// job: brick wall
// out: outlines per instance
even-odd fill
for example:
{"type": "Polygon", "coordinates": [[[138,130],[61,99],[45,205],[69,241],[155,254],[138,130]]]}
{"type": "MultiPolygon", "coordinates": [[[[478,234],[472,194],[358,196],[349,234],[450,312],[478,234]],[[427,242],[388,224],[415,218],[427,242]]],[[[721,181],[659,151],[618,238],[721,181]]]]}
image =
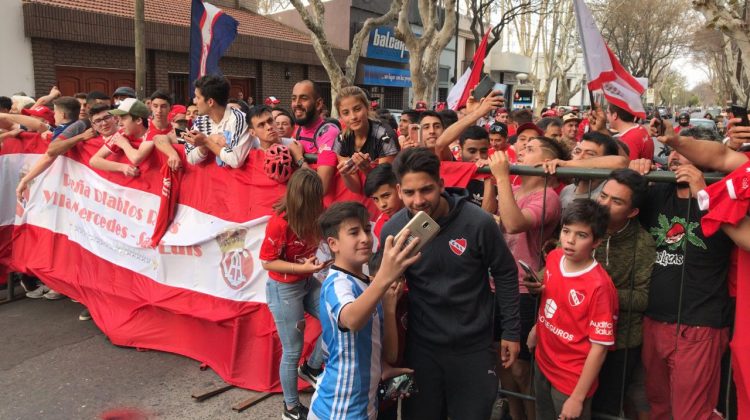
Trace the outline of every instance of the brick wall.
{"type": "MultiPolygon", "coordinates": [[[[125,47],[113,47],[64,41],[55,41],[44,39],[32,38],[32,48],[36,88],[36,92],[48,92],[50,87],[56,83],[55,66],[63,66],[128,70],[134,70],[133,49],[125,47]]],[[[281,106],[289,107],[292,88],[296,82],[308,77],[318,80],[328,80],[325,70],[320,66],[314,66],[226,57],[221,59],[220,66],[225,75],[233,77],[255,78],[256,92],[249,92],[259,103],[267,96],[275,96],[282,101],[281,106]],[[289,80],[284,76],[287,69],[290,74],[289,80]]],[[[150,93],[157,89],[169,90],[169,73],[188,73],[188,54],[165,51],[147,50],[147,81],[146,92],[150,93]]]]}

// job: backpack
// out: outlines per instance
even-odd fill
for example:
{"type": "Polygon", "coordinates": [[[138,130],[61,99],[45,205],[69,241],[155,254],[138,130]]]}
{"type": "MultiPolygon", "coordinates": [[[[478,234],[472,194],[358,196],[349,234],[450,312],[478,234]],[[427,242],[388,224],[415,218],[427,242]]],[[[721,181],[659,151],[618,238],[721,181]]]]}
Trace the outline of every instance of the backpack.
{"type": "Polygon", "coordinates": [[[313,138],[305,137],[301,136],[301,126],[298,127],[294,137],[298,141],[302,140],[310,142],[317,146],[317,138],[325,131],[324,128],[327,130],[332,125],[336,126],[341,132],[341,124],[337,119],[333,118],[326,118],[322,124],[318,128],[314,134],[313,138]]]}

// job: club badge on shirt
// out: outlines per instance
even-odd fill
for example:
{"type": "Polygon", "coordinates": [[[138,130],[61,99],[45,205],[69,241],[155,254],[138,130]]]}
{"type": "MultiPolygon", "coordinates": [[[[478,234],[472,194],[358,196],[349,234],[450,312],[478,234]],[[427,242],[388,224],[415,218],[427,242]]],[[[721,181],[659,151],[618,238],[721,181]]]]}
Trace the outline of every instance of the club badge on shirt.
{"type": "Polygon", "coordinates": [[[461,238],[459,239],[453,239],[449,241],[449,246],[452,252],[459,256],[461,256],[465,251],[467,246],[467,242],[465,238],[461,238]]]}

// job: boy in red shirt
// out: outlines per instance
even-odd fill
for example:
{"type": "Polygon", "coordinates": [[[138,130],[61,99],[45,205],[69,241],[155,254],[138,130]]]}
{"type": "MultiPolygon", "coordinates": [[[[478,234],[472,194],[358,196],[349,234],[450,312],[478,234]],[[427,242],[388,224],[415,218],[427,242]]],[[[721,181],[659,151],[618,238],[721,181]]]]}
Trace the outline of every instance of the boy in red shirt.
{"type": "Polygon", "coordinates": [[[404,206],[396,188],[397,180],[392,168],[391,164],[380,164],[367,175],[364,185],[364,191],[366,196],[373,200],[380,213],[373,227],[373,233],[374,237],[379,238],[381,229],[390,218],[394,214],[404,206]]]}
{"type": "Polygon", "coordinates": [[[560,235],[560,248],[554,250],[548,255],[536,325],[529,337],[529,348],[536,346],[536,368],[534,382],[536,397],[536,417],[542,419],[591,419],[591,398],[597,387],[597,378],[609,347],[615,344],[614,326],[616,322],[618,310],[617,292],[610,277],[591,255],[606,232],[609,216],[606,208],[589,199],[577,199],[567,207],[562,216],[562,229],[560,235]]]}

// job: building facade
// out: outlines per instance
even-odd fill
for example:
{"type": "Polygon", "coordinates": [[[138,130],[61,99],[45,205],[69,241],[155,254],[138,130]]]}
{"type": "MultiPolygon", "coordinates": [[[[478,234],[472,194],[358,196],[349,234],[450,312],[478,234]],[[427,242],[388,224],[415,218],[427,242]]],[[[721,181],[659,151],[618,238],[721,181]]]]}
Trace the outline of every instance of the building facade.
{"type": "MultiPolygon", "coordinates": [[[[65,95],[96,90],[110,93],[120,86],[134,86],[134,30],[132,2],[104,2],[96,0],[23,0],[23,18],[26,38],[30,40],[33,63],[34,86],[37,94],[48,91],[51,86],[57,85],[65,95]]],[[[282,106],[289,106],[292,87],[296,81],[307,78],[327,82],[328,78],[316,55],[308,35],[251,11],[254,2],[245,0],[212,1],[239,22],[237,37],[220,62],[220,67],[231,83],[231,96],[236,97],[254,98],[256,103],[268,96],[275,96],[282,101],[282,106]]],[[[146,30],[146,92],[162,89],[173,93],[177,103],[187,103],[192,86],[188,78],[189,65],[188,56],[189,46],[190,0],[172,0],[168,3],[155,0],[145,0],[146,30]]],[[[335,57],[343,61],[346,51],[335,48],[335,57]]]]}

